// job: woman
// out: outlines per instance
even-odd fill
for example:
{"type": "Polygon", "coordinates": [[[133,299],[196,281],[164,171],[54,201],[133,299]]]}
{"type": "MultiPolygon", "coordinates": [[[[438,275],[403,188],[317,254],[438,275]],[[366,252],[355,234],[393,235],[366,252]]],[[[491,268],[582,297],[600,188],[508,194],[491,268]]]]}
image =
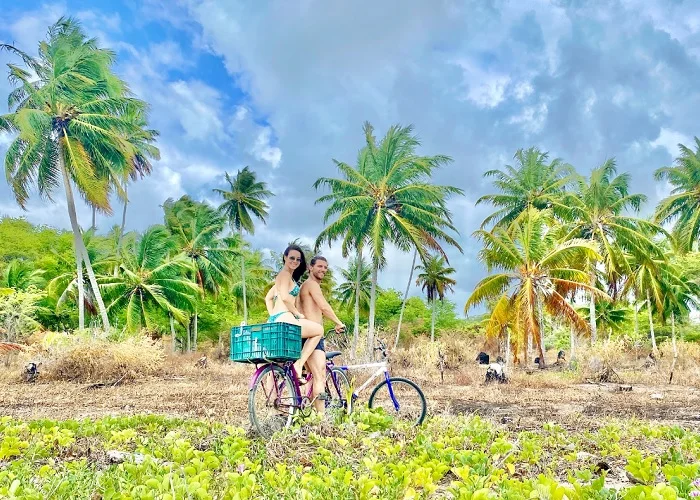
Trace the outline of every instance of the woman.
{"type": "Polygon", "coordinates": [[[291,245],[284,251],[283,262],[283,267],[276,277],[274,285],[265,298],[267,308],[270,315],[267,323],[283,322],[301,326],[301,334],[303,342],[300,358],[294,364],[294,368],[297,374],[301,379],[302,368],[317,346],[323,335],[323,327],[319,324],[306,319],[299,311],[296,306],[296,299],[301,288],[298,283],[306,269],[306,263],[304,253],[298,245],[291,245]]]}

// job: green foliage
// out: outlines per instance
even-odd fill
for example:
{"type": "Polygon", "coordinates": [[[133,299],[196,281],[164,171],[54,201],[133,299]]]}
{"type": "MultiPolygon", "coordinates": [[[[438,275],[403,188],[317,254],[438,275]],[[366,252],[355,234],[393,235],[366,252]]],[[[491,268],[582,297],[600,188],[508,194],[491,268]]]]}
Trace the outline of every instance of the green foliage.
{"type": "Polygon", "coordinates": [[[36,331],[40,326],[37,320],[37,316],[39,309],[39,301],[44,298],[45,294],[31,287],[29,290],[12,290],[6,293],[0,292],[0,340],[12,342],[17,342],[22,340],[36,331]]]}
{"type": "Polygon", "coordinates": [[[308,432],[290,429],[273,436],[269,444],[249,437],[243,428],[218,423],[175,419],[154,415],[107,417],[97,420],[64,421],[38,420],[25,422],[0,416],[0,498],[112,499],[145,498],[175,499],[184,498],[211,499],[275,498],[412,499],[446,496],[463,499],[593,499],[640,498],[671,499],[692,497],[699,484],[700,435],[696,431],[668,426],[615,421],[604,422],[600,429],[584,433],[570,431],[550,422],[530,430],[508,431],[478,417],[435,417],[417,430],[394,420],[381,412],[361,410],[329,430],[327,423],[301,422],[308,432]],[[605,486],[605,475],[595,469],[596,460],[577,458],[581,450],[601,456],[611,453],[640,484],[627,484],[616,490],[605,486]],[[93,456],[100,456],[112,449],[126,454],[124,463],[98,465],[80,456],[88,442],[93,456]]]}

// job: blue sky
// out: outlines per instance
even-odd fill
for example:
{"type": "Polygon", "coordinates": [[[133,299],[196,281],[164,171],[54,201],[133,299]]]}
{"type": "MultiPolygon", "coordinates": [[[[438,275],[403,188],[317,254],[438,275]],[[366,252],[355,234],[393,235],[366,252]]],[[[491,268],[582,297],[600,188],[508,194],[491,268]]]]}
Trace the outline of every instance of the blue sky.
{"type": "MultiPolygon", "coordinates": [[[[634,190],[648,195],[647,213],[669,189],[652,179],[654,169],[672,163],[679,142],[689,145],[700,130],[697,114],[700,104],[700,2],[687,0],[573,0],[527,1],[387,0],[382,2],[322,0],[274,1],[157,0],[26,2],[0,11],[0,39],[32,52],[48,28],[61,14],[78,17],[89,32],[119,53],[117,71],[152,108],[151,122],[160,132],[161,159],[152,176],[132,187],[128,227],[141,230],[160,221],[162,201],[185,194],[217,203],[211,189],[223,184],[223,174],[250,165],[275,191],[269,224],[258,229],[252,240],[255,248],[280,250],[293,238],[313,241],[322,227],[322,208],[313,204],[318,195],[311,186],[316,177],[335,175],[332,158],[353,162],[362,142],[362,122],[370,120],[380,136],[392,123],[414,124],[425,154],[449,154],[455,161],[434,177],[436,182],[453,184],[465,189],[466,196],[451,203],[465,254],[452,253],[451,262],[458,271],[458,288],[453,298],[460,306],[485,271],[476,258],[478,247],[471,235],[489,210],[473,202],[493,189],[482,178],[483,171],[509,164],[516,149],[535,145],[573,164],[583,173],[615,156],[620,171],[631,172],[634,190]]],[[[26,214],[17,207],[6,184],[0,181],[0,214],[24,215],[31,221],[65,228],[69,225],[63,197],[48,205],[35,197],[26,214]]],[[[404,289],[411,256],[392,250],[381,284],[404,289]]],[[[345,265],[337,247],[325,251],[333,266],[345,265]]],[[[98,228],[106,232],[118,218],[99,216],[98,228]]],[[[83,226],[89,226],[89,210],[81,206],[79,216],[83,226]]],[[[0,155],[12,138],[0,134],[0,155]]],[[[8,94],[9,83],[1,78],[0,97],[8,94]]],[[[10,57],[3,53],[0,58],[3,67],[10,57]]]]}

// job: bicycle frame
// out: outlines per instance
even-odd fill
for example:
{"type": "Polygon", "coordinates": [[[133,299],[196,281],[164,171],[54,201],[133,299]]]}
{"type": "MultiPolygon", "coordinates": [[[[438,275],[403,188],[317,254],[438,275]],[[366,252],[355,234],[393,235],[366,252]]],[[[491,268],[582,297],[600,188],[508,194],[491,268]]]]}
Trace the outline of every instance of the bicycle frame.
{"type": "Polygon", "coordinates": [[[399,404],[395,397],[390,379],[389,369],[387,360],[382,362],[353,365],[339,366],[338,368],[345,371],[366,369],[371,368],[378,368],[360,387],[353,391],[353,400],[358,398],[360,393],[366,389],[374,380],[383,374],[386,381],[389,394],[395,409],[397,412],[399,409],[399,404]]]}

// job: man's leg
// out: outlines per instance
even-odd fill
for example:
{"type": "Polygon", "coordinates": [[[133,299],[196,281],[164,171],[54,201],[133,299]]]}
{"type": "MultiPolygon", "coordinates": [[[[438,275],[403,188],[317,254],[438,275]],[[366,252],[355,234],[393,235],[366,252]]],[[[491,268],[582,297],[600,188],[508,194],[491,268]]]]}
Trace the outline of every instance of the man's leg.
{"type": "MultiPolygon", "coordinates": [[[[313,376],[313,380],[312,394],[314,398],[325,391],[326,369],[326,364],[325,351],[319,349],[315,349],[309,358],[307,364],[313,376]]],[[[323,413],[325,406],[325,400],[317,398],[314,405],[317,412],[323,413]]]]}

